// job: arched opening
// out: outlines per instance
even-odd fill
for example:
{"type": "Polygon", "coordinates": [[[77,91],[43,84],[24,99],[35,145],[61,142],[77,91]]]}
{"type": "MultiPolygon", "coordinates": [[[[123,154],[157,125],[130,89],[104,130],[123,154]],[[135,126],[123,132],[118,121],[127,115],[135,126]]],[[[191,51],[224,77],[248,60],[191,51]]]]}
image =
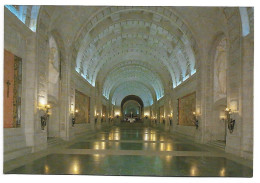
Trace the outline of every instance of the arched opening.
{"type": "Polygon", "coordinates": [[[129,95],[124,98],[121,103],[121,112],[124,117],[125,122],[126,121],[131,118],[132,119],[136,119],[134,120],[138,121],[140,120],[143,113],[143,109],[144,105],[142,99],[140,97],[133,95],[129,95]]]}
{"type": "Polygon", "coordinates": [[[227,105],[227,57],[227,38],[225,37],[221,37],[216,47],[216,49],[214,57],[214,67],[213,88],[213,100],[214,104],[213,109],[213,113],[216,129],[215,139],[220,142],[225,143],[226,141],[226,120],[224,120],[225,116],[225,109],[227,105]]]}
{"type": "Polygon", "coordinates": [[[134,100],[131,100],[127,101],[124,105],[122,110],[122,114],[124,114],[124,117],[127,118],[139,118],[140,120],[141,108],[141,107],[139,103],[134,100]]]}

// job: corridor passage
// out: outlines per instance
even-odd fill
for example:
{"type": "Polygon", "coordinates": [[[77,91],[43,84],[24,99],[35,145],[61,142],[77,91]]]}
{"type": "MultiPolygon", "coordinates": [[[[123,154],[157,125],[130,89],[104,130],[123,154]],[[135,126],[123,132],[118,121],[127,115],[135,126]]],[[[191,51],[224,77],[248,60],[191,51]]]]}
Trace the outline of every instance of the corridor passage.
{"type": "Polygon", "coordinates": [[[253,170],[244,163],[240,163],[240,159],[230,159],[228,154],[209,147],[205,145],[197,144],[177,135],[170,134],[153,127],[147,127],[141,124],[126,124],[122,125],[115,125],[111,127],[103,128],[96,134],[82,136],[74,141],[61,146],[49,151],[49,154],[30,162],[6,173],[15,174],[75,174],[98,175],[124,175],[147,176],[215,176],[248,177],[252,176],[253,170]]]}

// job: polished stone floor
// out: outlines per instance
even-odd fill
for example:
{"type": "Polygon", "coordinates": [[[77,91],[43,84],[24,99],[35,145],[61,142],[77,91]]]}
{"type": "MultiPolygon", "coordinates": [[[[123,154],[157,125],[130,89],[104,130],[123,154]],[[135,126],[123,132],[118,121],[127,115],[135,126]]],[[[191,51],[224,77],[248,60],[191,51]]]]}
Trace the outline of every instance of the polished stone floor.
{"type": "Polygon", "coordinates": [[[253,169],[239,161],[239,159],[231,159],[226,153],[212,149],[207,146],[194,143],[177,135],[166,133],[155,128],[138,125],[121,125],[103,129],[99,132],[90,136],[84,136],[77,139],[74,143],[63,146],[42,157],[29,162],[24,165],[7,172],[9,174],[76,174],[99,175],[125,175],[148,176],[204,176],[208,177],[212,176],[241,177],[252,177],[253,173],[253,169]]]}

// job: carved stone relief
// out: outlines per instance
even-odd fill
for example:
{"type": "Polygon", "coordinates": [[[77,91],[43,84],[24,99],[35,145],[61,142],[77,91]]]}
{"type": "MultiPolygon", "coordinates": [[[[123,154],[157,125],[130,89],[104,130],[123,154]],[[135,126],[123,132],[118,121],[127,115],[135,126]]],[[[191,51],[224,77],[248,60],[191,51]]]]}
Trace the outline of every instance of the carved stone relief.
{"type": "Polygon", "coordinates": [[[216,101],[218,100],[226,97],[226,82],[227,58],[227,49],[226,51],[227,46],[227,42],[226,38],[225,38],[221,40],[216,49],[216,53],[214,59],[214,101],[216,101]]]}

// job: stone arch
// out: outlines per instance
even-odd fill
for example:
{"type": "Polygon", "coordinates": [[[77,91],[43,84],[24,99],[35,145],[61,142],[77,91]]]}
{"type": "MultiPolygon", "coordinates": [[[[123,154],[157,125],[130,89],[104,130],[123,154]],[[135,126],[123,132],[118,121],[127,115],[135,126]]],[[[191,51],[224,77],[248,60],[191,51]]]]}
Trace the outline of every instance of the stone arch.
{"type": "MultiPolygon", "coordinates": [[[[68,127],[68,124],[70,116],[69,112],[70,108],[69,106],[68,100],[63,100],[69,95],[69,91],[67,89],[69,82],[69,70],[70,64],[67,64],[68,60],[66,57],[66,50],[64,42],[60,34],[56,29],[50,30],[50,16],[48,10],[45,6],[40,6],[37,23],[36,36],[36,42],[37,56],[36,54],[37,62],[37,79],[39,84],[37,90],[37,99],[38,103],[41,99],[48,101],[48,93],[47,89],[48,83],[47,84],[48,78],[47,80],[48,74],[48,53],[49,55],[48,48],[48,39],[51,35],[55,39],[59,52],[60,61],[60,65],[59,72],[60,70],[59,85],[59,99],[56,101],[53,100],[57,109],[59,118],[57,126],[57,132],[55,136],[60,137],[66,139],[68,137],[65,131],[68,127]]],[[[45,135],[41,138],[46,138],[45,133],[41,133],[41,135],[45,135]]],[[[40,129],[40,125],[38,123],[36,128],[40,129]]],[[[49,100],[52,101],[52,97],[50,97],[49,100]]]]}
{"type": "Polygon", "coordinates": [[[143,112],[144,104],[142,100],[139,96],[133,95],[127,95],[129,96],[125,96],[121,102],[121,112],[123,115],[123,109],[125,105],[127,102],[132,100],[133,101],[137,102],[140,106],[140,112],[139,117],[143,112]]]}
{"type": "MultiPolygon", "coordinates": [[[[68,64],[68,60],[66,58],[67,53],[66,50],[64,42],[58,31],[54,29],[49,33],[55,40],[57,44],[58,50],[59,48],[60,66],[60,79],[59,77],[60,83],[59,81],[60,86],[59,95],[60,95],[57,107],[59,108],[59,115],[60,137],[64,138],[63,135],[64,135],[63,131],[65,130],[66,122],[69,121],[70,117],[68,113],[70,104],[67,102],[69,101],[63,100],[68,94],[67,88],[69,80],[68,81],[69,73],[68,75],[70,68],[70,64],[68,64]]],[[[70,101],[68,102],[72,102],[74,101],[70,101]]]]}
{"type": "MultiPolygon", "coordinates": [[[[209,50],[208,55],[209,61],[206,63],[207,67],[207,76],[209,76],[206,80],[207,86],[207,90],[210,95],[209,95],[207,100],[206,101],[206,105],[210,112],[207,114],[212,118],[211,122],[207,122],[210,130],[210,128],[218,129],[213,131],[211,130],[209,131],[211,140],[220,140],[224,141],[226,140],[225,121],[223,121],[224,115],[224,111],[227,105],[227,94],[216,97],[218,87],[218,83],[216,86],[216,82],[218,82],[216,73],[217,68],[216,67],[216,61],[218,54],[217,54],[221,41],[226,40],[226,47],[225,45],[226,53],[225,51],[226,57],[226,65],[228,64],[228,60],[229,44],[228,36],[223,32],[218,32],[213,39],[211,48],[209,50]]],[[[226,86],[228,85],[224,82],[226,86]]]]}
{"type": "Polygon", "coordinates": [[[228,50],[228,62],[227,67],[228,71],[227,76],[227,87],[228,85],[227,91],[228,89],[227,96],[227,106],[230,107],[232,101],[236,101],[237,103],[236,109],[238,113],[240,113],[242,109],[242,105],[241,107],[242,102],[239,102],[240,98],[240,94],[241,90],[240,91],[241,83],[241,78],[242,72],[241,74],[242,62],[242,52],[241,48],[242,44],[242,26],[239,8],[224,8],[224,13],[226,18],[227,26],[227,35],[229,43],[228,50]]]}
{"type": "Polygon", "coordinates": [[[133,100],[128,100],[127,103],[126,101],[122,107],[122,113],[125,117],[127,115],[131,117],[131,114],[133,114],[133,116],[138,116],[136,117],[140,118],[141,112],[141,106],[137,101],[133,100]]]}

